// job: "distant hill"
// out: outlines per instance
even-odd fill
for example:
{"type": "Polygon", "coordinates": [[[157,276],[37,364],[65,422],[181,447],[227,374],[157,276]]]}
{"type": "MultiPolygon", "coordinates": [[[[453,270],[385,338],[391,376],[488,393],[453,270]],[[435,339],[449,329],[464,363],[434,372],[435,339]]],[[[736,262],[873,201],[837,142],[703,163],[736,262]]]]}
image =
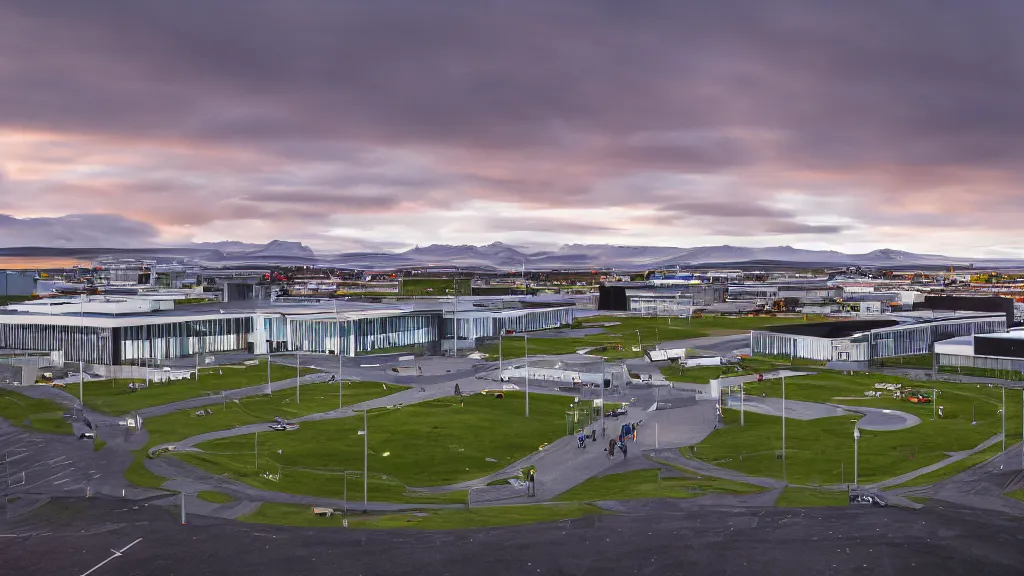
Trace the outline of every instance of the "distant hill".
{"type": "Polygon", "coordinates": [[[599,244],[570,244],[544,249],[533,249],[497,242],[481,246],[436,244],[415,247],[401,252],[369,251],[332,254],[318,254],[300,242],[275,240],[266,244],[253,244],[234,241],[195,243],[185,246],[134,248],[63,248],[41,247],[0,248],[0,256],[50,257],[71,256],[78,258],[95,258],[106,256],[175,259],[187,258],[215,266],[248,265],[322,264],[363,269],[383,269],[403,267],[457,267],[486,270],[518,270],[524,266],[531,270],[604,268],[637,269],[679,266],[762,266],[770,267],[799,266],[812,267],[859,266],[897,268],[922,267],[947,267],[966,268],[970,263],[978,267],[1024,267],[1024,259],[978,259],[956,258],[932,254],[918,254],[891,249],[882,249],[862,254],[849,254],[828,250],[808,250],[785,246],[756,248],[725,245],[692,247],[630,246],[599,244]]]}

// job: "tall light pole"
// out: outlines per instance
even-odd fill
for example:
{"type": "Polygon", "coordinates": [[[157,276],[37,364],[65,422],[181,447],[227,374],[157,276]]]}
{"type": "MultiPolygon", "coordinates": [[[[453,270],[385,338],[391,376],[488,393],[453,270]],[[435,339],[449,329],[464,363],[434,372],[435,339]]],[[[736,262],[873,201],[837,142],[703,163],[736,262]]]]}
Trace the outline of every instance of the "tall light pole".
{"type": "Polygon", "coordinates": [[[301,368],[300,359],[300,353],[298,350],[296,353],[296,401],[298,405],[300,402],[300,366],[301,368]]]}
{"type": "Polygon", "coordinates": [[[457,315],[458,307],[458,290],[457,286],[458,276],[458,269],[456,269],[456,274],[453,280],[453,356],[457,357],[458,353],[457,345],[458,335],[457,315]]]}
{"type": "Polygon", "coordinates": [[[601,400],[600,416],[602,432],[602,438],[605,438],[605,425],[604,418],[605,413],[604,394],[606,375],[606,360],[602,357],[602,376],[600,384],[601,400]]]}
{"type": "Polygon", "coordinates": [[[642,350],[642,346],[641,339],[640,330],[636,330],[636,331],[638,338],[638,347],[641,348],[641,352],[642,350]]]}
{"type": "Polygon", "coordinates": [[[1005,384],[1002,388],[1002,451],[1006,451],[1006,411],[1005,388],[1005,384]]]}
{"type": "Polygon", "coordinates": [[[854,448],[855,448],[854,461],[854,486],[858,486],[858,449],[859,439],[861,435],[859,430],[855,423],[854,436],[855,443],[854,448]]]}
{"type": "Polygon", "coordinates": [[[785,432],[786,417],[785,408],[785,375],[782,378],[782,465],[783,479],[784,483],[788,483],[786,473],[786,455],[785,432]]]}
{"type": "Polygon", "coordinates": [[[367,494],[368,484],[368,442],[367,409],[364,408],[364,429],[358,432],[364,437],[364,505],[363,512],[366,513],[368,508],[367,502],[368,500],[367,494]]]}
{"type": "Polygon", "coordinates": [[[271,377],[271,357],[269,345],[269,339],[268,341],[267,367],[267,394],[272,394],[271,377]]]}
{"type": "Polygon", "coordinates": [[[84,303],[86,295],[82,294],[80,301],[80,312],[81,330],[79,350],[80,362],[80,403],[83,409],[83,419],[84,417],[84,353],[85,334],[84,311],[84,303]]]}
{"type": "Polygon", "coordinates": [[[528,356],[528,334],[524,333],[524,351],[525,373],[525,417],[529,418],[529,379],[528,356]]]}

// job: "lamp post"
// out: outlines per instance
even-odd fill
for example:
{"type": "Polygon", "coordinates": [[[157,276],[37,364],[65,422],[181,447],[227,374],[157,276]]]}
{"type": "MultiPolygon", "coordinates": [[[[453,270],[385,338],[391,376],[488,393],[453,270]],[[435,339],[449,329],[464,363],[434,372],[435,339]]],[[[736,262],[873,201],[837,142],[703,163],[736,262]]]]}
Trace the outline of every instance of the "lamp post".
{"type": "Polygon", "coordinates": [[[783,482],[787,484],[786,467],[786,455],[785,432],[786,415],[785,410],[785,378],[783,375],[782,380],[782,462],[783,482]]]}
{"type": "Polygon", "coordinates": [[[1002,388],[1002,451],[1005,452],[1006,448],[1006,407],[1005,388],[1005,384],[1002,388]]]}
{"type": "Polygon", "coordinates": [[[85,294],[83,294],[80,299],[80,312],[81,330],[79,350],[80,364],[80,403],[83,408],[83,418],[84,416],[84,354],[85,334],[84,311],[85,294]]]}
{"type": "Polygon", "coordinates": [[[602,376],[600,384],[601,400],[600,416],[602,432],[602,439],[606,437],[605,430],[605,421],[604,423],[605,412],[604,395],[606,375],[606,362],[604,358],[602,358],[602,376]]]}
{"type": "Polygon", "coordinates": [[[855,451],[854,458],[854,486],[858,486],[858,451],[859,439],[861,435],[859,429],[855,424],[854,435],[855,444],[854,447],[855,451]]]}
{"type": "Polygon", "coordinates": [[[642,350],[642,346],[641,339],[640,330],[636,330],[636,331],[638,338],[638,347],[641,348],[641,352],[642,350]]]}
{"type": "Polygon", "coordinates": [[[296,403],[299,404],[300,402],[300,374],[301,370],[300,357],[300,352],[296,350],[296,403]]]}
{"type": "Polygon", "coordinates": [[[529,378],[528,355],[528,335],[524,332],[524,351],[525,373],[525,417],[529,418],[529,378]]]}
{"type": "Polygon", "coordinates": [[[502,335],[504,331],[503,329],[499,329],[499,382],[501,381],[502,373],[502,363],[503,365],[502,356],[502,335]]]}
{"type": "Polygon", "coordinates": [[[368,488],[368,455],[367,410],[368,409],[364,408],[364,428],[360,433],[364,438],[364,505],[363,512],[366,513],[368,508],[367,502],[368,502],[367,492],[368,488]]]}

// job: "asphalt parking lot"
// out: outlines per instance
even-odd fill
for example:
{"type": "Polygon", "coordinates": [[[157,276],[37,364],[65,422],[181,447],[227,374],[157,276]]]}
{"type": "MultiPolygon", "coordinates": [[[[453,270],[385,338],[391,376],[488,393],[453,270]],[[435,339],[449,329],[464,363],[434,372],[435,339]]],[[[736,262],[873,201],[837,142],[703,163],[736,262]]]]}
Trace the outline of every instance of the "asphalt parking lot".
{"type": "Polygon", "coordinates": [[[869,508],[828,508],[801,510],[767,508],[703,507],[682,502],[637,502],[628,513],[531,526],[440,532],[404,531],[351,531],[341,528],[284,528],[191,518],[188,525],[179,525],[175,510],[149,506],[132,507],[119,501],[97,500],[54,502],[0,532],[0,552],[7,574],[127,575],[322,574],[510,575],[537,574],[841,574],[934,575],[955,574],[1018,575],[1024,558],[1024,542],[1014,518],[989,512],[931,507],[918,511],[869,508]]]}

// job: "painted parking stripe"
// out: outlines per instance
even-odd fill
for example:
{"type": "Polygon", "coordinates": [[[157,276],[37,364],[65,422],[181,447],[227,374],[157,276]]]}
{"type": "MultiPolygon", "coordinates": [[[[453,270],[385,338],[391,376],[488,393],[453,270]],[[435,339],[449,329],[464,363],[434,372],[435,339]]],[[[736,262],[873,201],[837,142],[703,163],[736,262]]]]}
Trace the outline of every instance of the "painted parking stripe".
{"type": "Polygon", "coordinates": [[[126,551],[137,543],[143,539],[138,537],[138,539],[118,551],[112,550],[113,554],[108,558],[81,575],[82,576],[87,576],[113,559],[122,555],[126,551]]]}

